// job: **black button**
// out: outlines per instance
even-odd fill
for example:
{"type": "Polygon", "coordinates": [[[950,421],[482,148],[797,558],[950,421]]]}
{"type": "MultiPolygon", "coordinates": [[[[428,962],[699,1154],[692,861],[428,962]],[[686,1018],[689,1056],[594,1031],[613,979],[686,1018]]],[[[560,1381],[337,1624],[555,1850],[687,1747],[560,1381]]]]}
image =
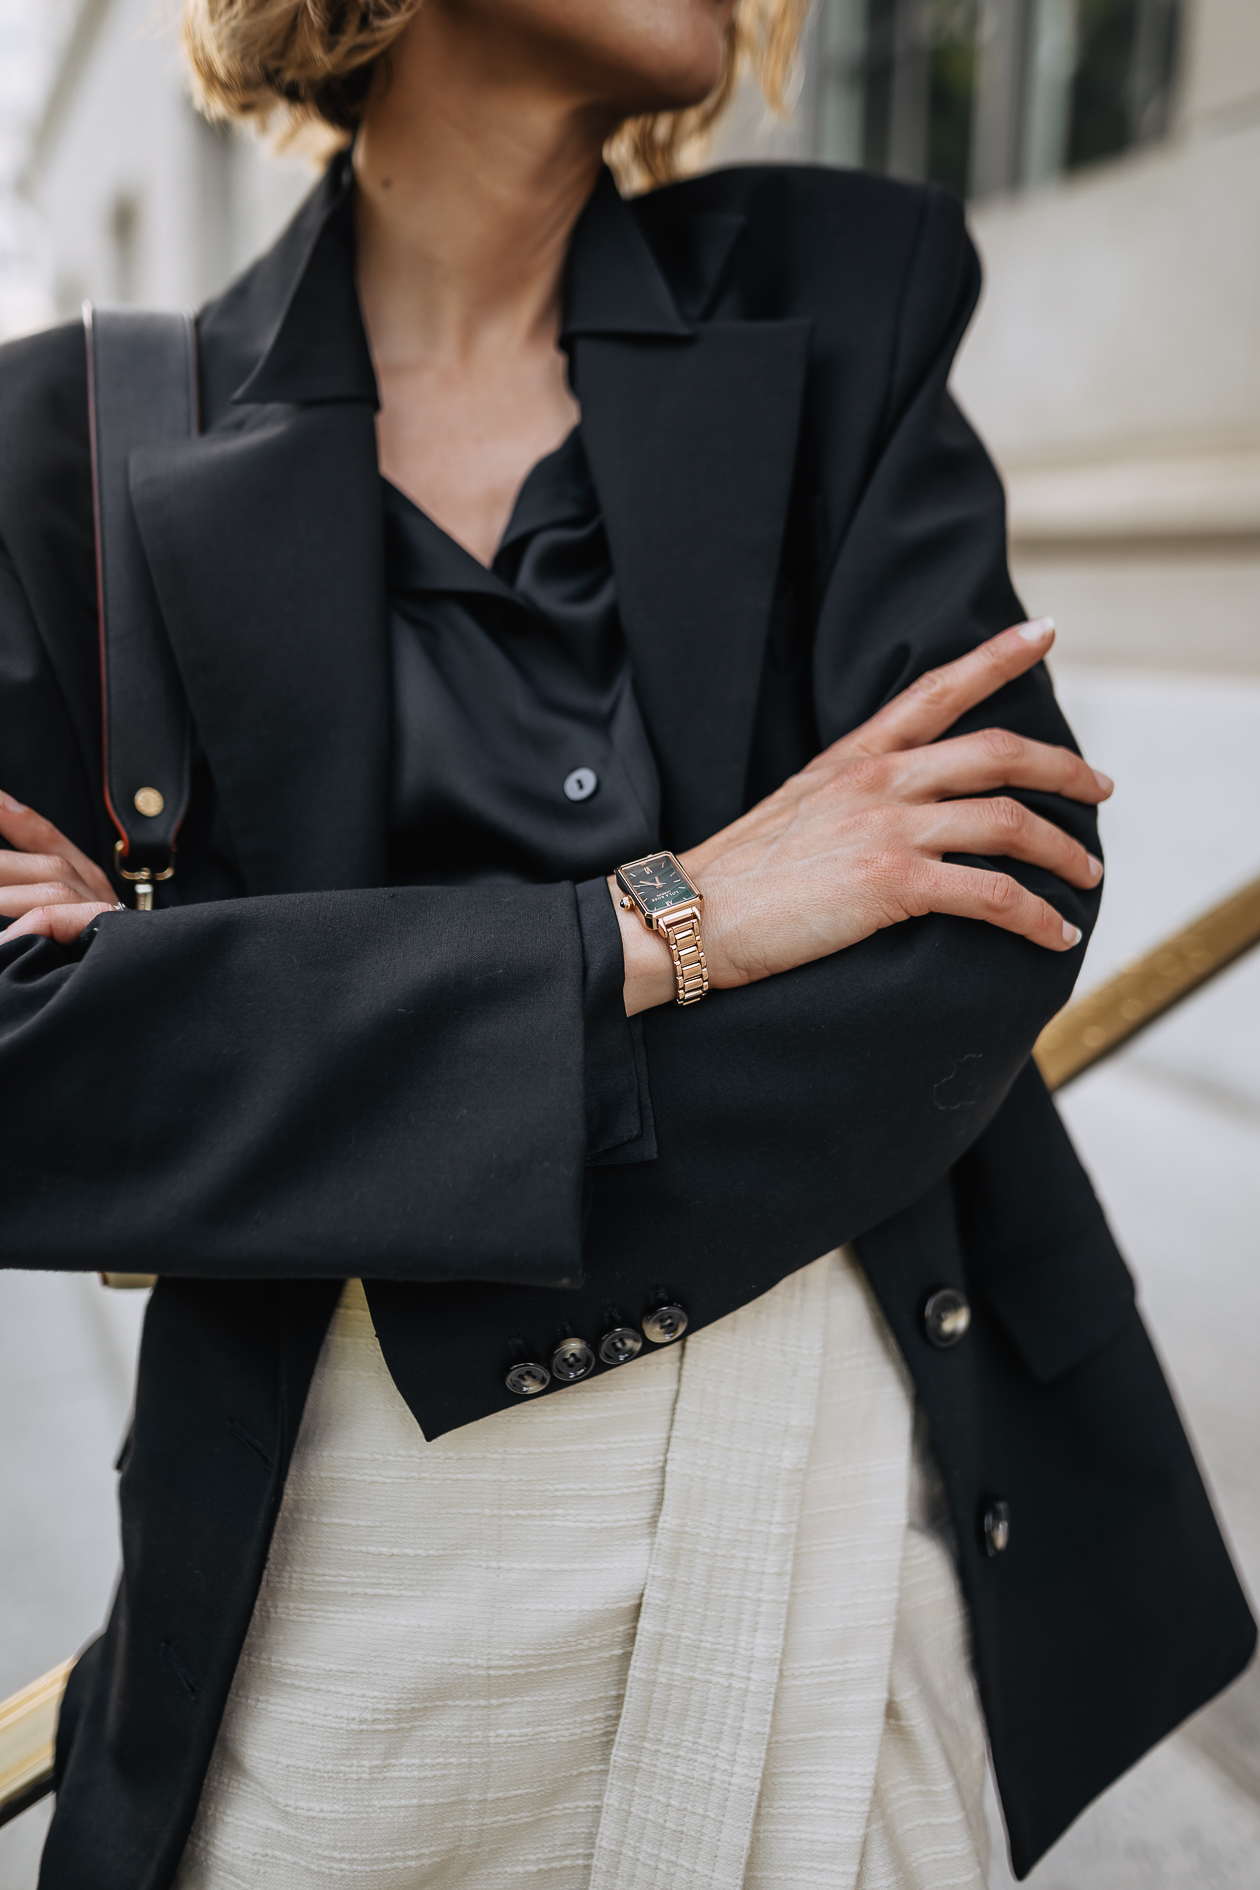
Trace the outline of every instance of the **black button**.
{"type": "Polygon", "coordinates": [[[600,1341],[599,1356],[607,1365],[620,1365],[630,1361],[641,1352],[643,1343],[642,1335],[636,1328],[619,1324],[606,1333],[600,1341]]]}
{"type": "Polygon", "coordinates": [[[989,1502],[984,1509],[982,1523],[982,1533],[986,1555],[991,1558],[1003,1553],[1008,1548],[1010,1537],[1010,1510],[1007,1501],[995,1499],[989,1502]]]}
{"type": "Polygon", "coordinates": [[[545,1366],[538,1362],[528,1360],[514,1364],[506,1374],[505,1383],[508,1389],[517,1396],[530,1397],[545,1391],[550,1382],[551,1375],[545,1366]]]}
{"type": "Polygon", "coordinates": [[[927,1338],[937,1349],[949,1349],[960,1341],[968,1331],[971,1320],[971,1309],[966,1296],[956,1289],[947,1287],[935,1290],[926,1301],[923,1313],[923,1324],[927,1338]]]}
{"type": "Polygon", "coordinates": [[[570,1335],[561,1340],[551,1357],[551,1372],[556,1379],[564,1383],[574,1383],[584,1378],[595,1368],[595,1354],[583,1339],[570,1335]]]}
{"type": "Polygon", "coordinates": [[[643,1317],[642,1324],[643,1332],[654,1344],[663,1345],[673,1342],[685,1333],[689,1324],[687,1312],[675,1302],[658,1306],[643,1317]]]}

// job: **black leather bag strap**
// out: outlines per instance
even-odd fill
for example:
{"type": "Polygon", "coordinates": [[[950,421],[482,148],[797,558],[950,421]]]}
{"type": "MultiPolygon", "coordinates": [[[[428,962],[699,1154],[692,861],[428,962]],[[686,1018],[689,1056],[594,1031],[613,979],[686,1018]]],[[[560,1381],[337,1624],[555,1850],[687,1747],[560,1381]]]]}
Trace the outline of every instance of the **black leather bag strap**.
{"type": "Polygon", "coordinates": [[[129,461],[134,448],[189,437],[197,432],[196,332],[190,315],[84,305],[97,572],[103,726],[104,792],[109,815],[118,833],[115,864],[120,876],[137,884],[136,905],[151,908],[154,884],[173,875],[176,839],[188,805],[192,739],[190,715],[140,539],[129,490],[129,461]]]}

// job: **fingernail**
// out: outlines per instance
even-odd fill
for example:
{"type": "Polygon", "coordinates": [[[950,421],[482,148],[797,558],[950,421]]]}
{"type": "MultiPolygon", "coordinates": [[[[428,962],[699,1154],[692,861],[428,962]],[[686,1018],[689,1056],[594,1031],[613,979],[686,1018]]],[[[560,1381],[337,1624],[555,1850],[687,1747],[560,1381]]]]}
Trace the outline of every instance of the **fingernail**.
{"type": "Polygon", "coordinates": [[[21,812],[26,811],[25,806],[7,793],[0,791],[0,804],[5,810],[13,812],[21,812]]]}
{"type": "Polygon", "coordinates": [[[1091,877],[1095,880],[1102,875],[1103,867],[1102,862],[1093,855],[1087,855],[1088,864],[1091,872],[1091,877]]]}
{"type": "Polygon", "coordinates": [[[1114,789],[1114,780],[1101,770],[1094,769],[1095,778],[1100,788],[1109,795],[1114,789]]]}
{"type": "Polygon", "coordinates": [[[1023,640],[1034,643],[1046,640],[1054,629],[1054,619],[1050,617],[1043,617],[1018,626],[1018,633],[1023,640]]]}
{"type": "Polygon", "coordinates": [[[1063,934],[1066,945],[1075,946],[1080,940],[1082,936],[1080,928],[1075,926],[1064,920],[1063,925],[1063,934]]]}

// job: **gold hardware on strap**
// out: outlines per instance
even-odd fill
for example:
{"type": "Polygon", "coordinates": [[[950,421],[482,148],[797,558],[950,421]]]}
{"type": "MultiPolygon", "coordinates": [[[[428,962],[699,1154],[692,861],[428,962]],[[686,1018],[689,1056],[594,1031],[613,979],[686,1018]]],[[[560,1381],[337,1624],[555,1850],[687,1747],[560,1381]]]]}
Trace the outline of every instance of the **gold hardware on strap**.
{"type": "MultiPolygon", "coordinates": [[[[136,884],[136,911],[153,911],[153,884],[167,881],[174,876],[173,849],[171,862],[166,869],[156,872],[147,867],[135,872],[127,870],[122,864],[126,843],[121,839],[115,843],[116,870],[123,879],[136,884]]],[[[141,793],[157,793],[157,790],[141,789],[141,793]]]]}
{"type": "Polygon", "coordinates": [[[659,927],[669,945],[676,975],[676,1001],[680,1006],[697,1002],[708,993],[707,963],[702,944],[698,910],[693,910],[661,921],[659,927]]]}
{"type": "Polygon", "coordinates": [[[1033,1053],[1049,1089],[1059,1088],[1105,1058],[1260,941],[1260,877],[1208,911],[1090,993],[1067,1006],[1043,1029],[1033,1053]]]}

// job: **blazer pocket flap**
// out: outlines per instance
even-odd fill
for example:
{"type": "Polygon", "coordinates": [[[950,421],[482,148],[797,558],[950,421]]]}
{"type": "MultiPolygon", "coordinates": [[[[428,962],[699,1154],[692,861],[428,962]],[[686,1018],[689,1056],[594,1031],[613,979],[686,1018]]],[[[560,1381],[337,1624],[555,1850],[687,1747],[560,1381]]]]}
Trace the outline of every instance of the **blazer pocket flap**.
{"type": "Polygon", "coordinates": [[[1054,1380],[1128,1327],[1137,1317],[1134,1281],[1102,1217],[1052,1249],[1012,1256],[986,1270],[981,1289],[1031,1374],[1042,1383],[1054,1380]]]}

